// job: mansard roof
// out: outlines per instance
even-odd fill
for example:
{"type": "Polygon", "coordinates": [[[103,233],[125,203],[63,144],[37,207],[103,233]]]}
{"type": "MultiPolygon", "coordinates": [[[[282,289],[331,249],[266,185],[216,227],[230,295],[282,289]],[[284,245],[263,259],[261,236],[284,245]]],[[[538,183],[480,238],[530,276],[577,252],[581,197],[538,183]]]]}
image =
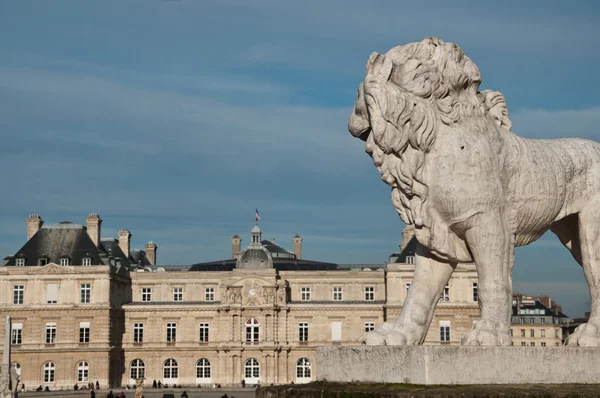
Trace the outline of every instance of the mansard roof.
{"type": "MultiPolygon", "coordinates": [[[[312,270],[336,270],[340,269],[338,264],[306,260],[300,260],[293,258],[283,258],[273,257],[273,268],[280,271],[312,270]]],[[[230,271],[236,268],[236,259],[229,259],[225,260],[201,263],[195,264],[190,267],[189,271],[230,271]]]]}
{"type": "Polygon", "coordinates": [[[92,264],[102,264],[100,252],[89,236],[85,228],[81,225],[64,222],[62,223],[42,226],[40,230],[28,241],[24,245],[5,265],[8,266],[14,266],[17,258],[25,258],[25,266],[38,266],[38,259],[45,259],[49,262],[60,263],[60,258],[69,257],[72,265],[81,265],[83,262],[83,258],[91,258],[92,264]]]}
{"type": "MultiPolygon", "coordinates": [[[[415,256],[417,244],[418,242],[415,236],[414,235],[399,254],[395,262],[396,263],[402,264],[406,263],[406,258],[409,256],[415,256]]],[[[396,254],[395,252],[393,256],[396,254]]]]}

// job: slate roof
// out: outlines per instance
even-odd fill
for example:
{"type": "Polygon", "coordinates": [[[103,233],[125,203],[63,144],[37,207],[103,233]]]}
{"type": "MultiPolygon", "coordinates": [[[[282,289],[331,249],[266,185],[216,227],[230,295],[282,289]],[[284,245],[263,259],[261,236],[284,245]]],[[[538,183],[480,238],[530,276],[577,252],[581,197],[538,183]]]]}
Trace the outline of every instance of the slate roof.
{"type": "Polygon", "coordinates": [[[402,253],[399,253],[395,263],[402,263],[402,264],[406,263],[406,257],[411,256],[415,256],[416,254],[416,249],[418,241],[417,240],[415,236],[413,236],[401,252],[402,253]]]}
{"type": "Polygon", "coordinates": [[[70,265],[79,266],[83,264],[83,258],[91,258],[91,265],[103,265],[114,264],[117,259],[121,260],[123,265],[136,264],[140,261],[144,266],[150,264],[143,251],[132,251],[128,259],[119,246],[117,240],[113,238],[102,238],[98,248],[88,234],[86,228],[82,225],[66,222],[55,224],[43,225],[37,233],[31,237],[15,255],[7,258],[5,266],[15,266],[17,258],[25,258],[25,266],[38,266],[38,260],[45,259],[49,262],[60,264],[60,258],[67,256],[70,260],[70,265]]]}
{"type": "Polygon", "coordinates": [[[274,241],[268,240],[262,240],[261,243],[273,256],[275,258],[276,256],[277,258],[279,254],[286,256],[293,257],[291,258],[296,258],[296,255],[291,251],[281,246],[274,241]]]}
{"type": "MultiPolygon", "coordinates": [[[[274,268],[280,271],[309,270],[336,270],[340,269],[338,264],[306,260],[300,260],[293,258],[281,258],[273,257],[273,264],[274,268]]],[[[227,259],[227,260],[208,262],[195,264],[190,267],[189,271],[230,271],[236,268],[236,259],[227,259]]]]}
{"type": "Polygon", "coordinates": [[[83,263],[82,259],[89,256],[92,260],[92,264],[102,264],[99,251],[89,236],[85,228],[81,225],[65,222],[52,225],[43,225],[39,231],[19,250],[16,253],[8,262],[5,266],[14,266],[17,258],[25,258],[25,266],[38,266],[38,260],[44,258],[49,262],[60,263],[60,258],[66,256],[70,258],[70,263],[74,265],[79,265],[83,263]]]}

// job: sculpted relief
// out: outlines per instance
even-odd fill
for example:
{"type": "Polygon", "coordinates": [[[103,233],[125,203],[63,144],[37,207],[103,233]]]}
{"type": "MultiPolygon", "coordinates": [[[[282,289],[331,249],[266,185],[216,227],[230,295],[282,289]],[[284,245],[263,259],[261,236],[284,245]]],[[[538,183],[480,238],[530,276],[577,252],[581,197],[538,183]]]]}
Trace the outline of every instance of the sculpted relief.
{"type": "Polygon", "coordinates": [[[372,54],[367,63],[365,80],[359,85],[356,103],[349,121],[349,129],[352,135],[366,142],[366,152],[371,156],[385,183],[391,186],[392,204],[405,224],[413,227],[418,241],[415,275],[400,317],[363,336],[366,344],[410,345],[423,344],[437,300],[456,266],[459,262],[475,262],[479,278],[479,303],[481,318],[461,340],[464,345],[511,345],[510,322],[512,307],[512,271],[515,247],[529,244],[551,229],[583,268],[590,288],[592,304],[590,322],[579,327],[568,339],[567,345],[600,346],[600,244],[600,211],[600,144],[582,139],[534,140],[521,138],[513,133],[506,103],[502,93],[488,90],[480,91],[481,75],[477,67],[458,46],[433,37],[422,41],[393,48],[385,54],[372,54]]]}
{"type": "Polygon", "coordinates": [[[244,279],[226,287],[227,304],[240,304],[245,306],[279,305],[281,300],[278,286],[269,284],[269,283],[261,279],[244,279]]]}

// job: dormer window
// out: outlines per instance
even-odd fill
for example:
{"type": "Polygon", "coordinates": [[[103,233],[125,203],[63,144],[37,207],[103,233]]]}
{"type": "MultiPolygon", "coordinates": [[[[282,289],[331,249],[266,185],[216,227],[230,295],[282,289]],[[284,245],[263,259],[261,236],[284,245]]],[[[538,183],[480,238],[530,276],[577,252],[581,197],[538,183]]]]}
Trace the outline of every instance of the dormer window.
{"type": "Polygon", "coordinates": [[[89,257],[84,257],[82,260],[82,265],[85,266],[91,266],[92,264],[92,259],[89,257]]]}
{"type": "Polygon", "coordinates": [[[65,256],[65,257],[60,258],[60,265],[63,266],[69,266],[70,264],[70,258],[65,256]]]}
{"type": "Polygon", "coordinates": [[[39,267],[40,266],[44,266],[48,264],[49,263],[49,259],[45,257],[41,257],[43,258],[39,258],[37,263],[39,267]]]}
{"type": "Polygon", "coordinates": [[[406,263],[409,264],[415,264],[415,256],[406,256],[406,263]]]}
{"type": "Polygon", "coordinates": [[[17,258],[15,261],[15,265],[18,266],[22,267],[25,266],[25,258],[17,258]]]}

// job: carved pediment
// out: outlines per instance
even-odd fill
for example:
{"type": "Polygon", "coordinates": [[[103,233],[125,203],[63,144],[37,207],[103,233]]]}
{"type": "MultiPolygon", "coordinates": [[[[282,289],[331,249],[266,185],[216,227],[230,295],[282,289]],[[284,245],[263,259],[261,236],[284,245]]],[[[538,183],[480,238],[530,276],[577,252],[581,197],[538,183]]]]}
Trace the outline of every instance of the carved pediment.
{"type": "Polygon", "coordinates": [[[54,263],[50,263],[40,267],[36,267],[28,273],[35,274],[74,274],[77,272],[73,270],[64,266],[60,266],[54,263]]]}
{"type": "Polygon", "coordinates": [[[227,302],[230,304],[241,304],[245,306],[256,306],[276,304],[276,293],[277,285],[260,278],[254,278],[253,277],[240,279],[230,286],[226,286],[226,292],[227,302]]]}

